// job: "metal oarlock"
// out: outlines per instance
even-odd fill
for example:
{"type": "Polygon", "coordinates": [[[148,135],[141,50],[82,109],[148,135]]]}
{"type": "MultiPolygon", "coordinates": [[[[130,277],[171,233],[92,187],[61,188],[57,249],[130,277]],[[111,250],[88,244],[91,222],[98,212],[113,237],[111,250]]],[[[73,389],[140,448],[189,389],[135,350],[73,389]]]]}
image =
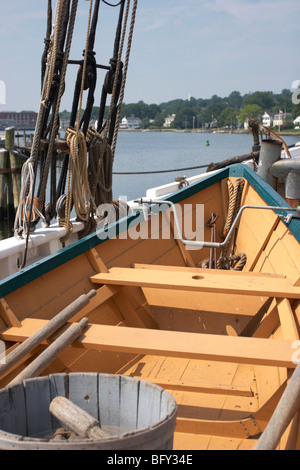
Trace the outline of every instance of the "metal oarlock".
{"type": "Polygon", "coordinates": [[[227,244],[242,214],[244,210],[249,209],[270,210],[277,211],[294,212],[296,213],[286,216],[277,214],[287,223],[291,222],[292,218],[300,218],[300,205],[296,208],[289,207],[271,206],[247,205],[242,206],[236,216],[226,237],[223,242],[216,242],[196,241],[183,239],[181,229],[176,210],[176,207],[174,203],[170,201],[155,199],[148,199],[140,198],[134,202],[136,202],[142,205],[163,204],[169,205],[172,210],[174,215],[174,219],[178,238],[184,245],[189,246],[193,246],[201,248],[205,247],[212,248],[221,248],[227,244]]]}

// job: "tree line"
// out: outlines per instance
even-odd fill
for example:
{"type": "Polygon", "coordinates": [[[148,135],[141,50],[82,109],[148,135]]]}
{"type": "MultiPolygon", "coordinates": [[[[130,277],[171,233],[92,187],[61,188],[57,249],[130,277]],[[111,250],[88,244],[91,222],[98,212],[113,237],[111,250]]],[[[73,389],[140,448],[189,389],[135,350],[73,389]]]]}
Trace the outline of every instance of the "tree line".
{"type": "MultiPolygon", "coordinates": [[[[287,113],[291,113],[291,117],[285,121],[285,128],[293,128],[293,120],[300,115],[300,104],[294,104],[292,100],[292,92],[285,88],[281,93],[277,94],[270,91],[258,91],[243,95],[238,91],[232,91],[228,97],[221,97],[214,95],[208,99],[197,98],[192,97],[186,100],[178,99],[158,104],[147,104],[142,101],[135,103],[123,103],[121,117],[128,116],[133,116],[141,118],[141,128],[162,128],[166,118],[171,115],[176,115],[170,128],[181,129],[195,129],[200,128],[225,127],[236,128],[241,127],[247,118],[252,118],[261,119],[264,112],[279,113],[280,110],[287,113]]],[[[94,106],[91,118],[96,120],[98,115],[99,108],[94,106]]],[[[68,111],[64,111],[61,115],[62,118],[67,118],[68,111]]]]}

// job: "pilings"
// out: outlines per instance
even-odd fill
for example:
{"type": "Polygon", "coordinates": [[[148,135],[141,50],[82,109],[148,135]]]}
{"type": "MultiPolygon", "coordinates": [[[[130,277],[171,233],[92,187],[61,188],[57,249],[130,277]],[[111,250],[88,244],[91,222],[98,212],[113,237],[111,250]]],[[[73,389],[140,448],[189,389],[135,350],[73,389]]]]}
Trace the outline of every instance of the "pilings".
{"type": "MultiPolygon", "coordinates": [[[[14,219],[19,202],[21,179],[21,170],[26,158],[25,156],[15,150],[15,130],[13,127],[5,128],[5,147],[0,149],[0,223],[6,226],[5,232],[9,232],[9,229],[13,227],[14,219]]],[[[10,232],[5,235],[10,237],[10,232]]]]}

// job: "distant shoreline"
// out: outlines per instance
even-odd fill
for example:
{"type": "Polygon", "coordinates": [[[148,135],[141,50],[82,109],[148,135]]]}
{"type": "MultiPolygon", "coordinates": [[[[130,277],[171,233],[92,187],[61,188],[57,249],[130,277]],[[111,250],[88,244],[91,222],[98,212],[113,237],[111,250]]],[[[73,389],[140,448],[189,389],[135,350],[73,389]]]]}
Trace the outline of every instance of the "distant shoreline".
{"type": "MultiPolygon", "coordinates": [[[[189,133],[194,133],[217,134],[251,134],[251,132],[246,130],[220,130],[214,129],[216,130],[188,129],[173,129],[167,128],[165,129],[119,129],[119,132],[166,132],[189,133]]],[[[281,136],[300,136],[300,131],[296,132],[283,131],[281,132],[276,132],[281,136]]]]}
{"type": "MultiPolygon", "coordinates": [[[[208,129],[204,130],[200,129],[174,129],[166,128],[164,129],[119,129],[119,132],[164,132],[187,133],[193,133],[216,134],[240,134],[244,135],[251,134],[251,132],[247,130],[220,130],[216,129],[212,130],[208,129]]],[[[300,137],[300,130],[296,132],[285,131],[279,132],[278,135],[283,136],[291,136],[300,137]]],[[[0,135],[3,136],[5,135],[5,130],[0,130],[0,135]]],[[[65,131],[65,129],[60,129],[60,131],[65,131]]],[[[29,130],[25,132],[33,132],[29,130]]],[[[22,132],[17,130],[16,130],[16,132],[22,132]]]]}

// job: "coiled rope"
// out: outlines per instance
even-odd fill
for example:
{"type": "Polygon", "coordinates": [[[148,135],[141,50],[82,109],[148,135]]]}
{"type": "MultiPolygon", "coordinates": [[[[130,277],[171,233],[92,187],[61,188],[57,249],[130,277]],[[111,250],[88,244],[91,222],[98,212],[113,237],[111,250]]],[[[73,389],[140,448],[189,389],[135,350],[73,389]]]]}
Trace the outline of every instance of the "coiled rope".
{"type": "MultiPolygon", "coordinates": [[[[243,253],[227,255],[229,247],[233,239],[229,239],[227,243],[222,247],[220,255],[216,263],[216,256],[215,249],[213,254],[211,250],[210,259],[206,259],[199,263],[199,267],[207,269],[213,266],[218,269],[227,270],[232,270],[241,271],[244,267],[247,261],[247,256],[243,253]]],[[[245,182],[241,177],[233,182],[229,178],[227,181],[228,191],[229,197],[228,210],[226,219],[223,230],[223,238],[226,238],[232,224],[240,208],[242,194],[245,182]]],[[[218,217],[216,214],[212,214],[212,217],[206,226],[210,227],[215,226],[218,217]]],[[[215,227],[214,228],[214,236],[215,234],[215,227]]]]}
{"type": "MultiPolygon", "coordinates": [[[[243,178],[239,178],[233,182],[229,178],[227,181],[228,190],[229,194],[229,204],[227,216],[224,227],[223,232],[223,237],[226,237],[235,218],[240,208],[242,194],[245,182],[243,178]]],[[[222,247],[221,253],[217,263],[218,269],[233,269],[238,271],[242,270],[246,263],[247,259],[246,255],[243,253],[227,255],[228,248],[232,240],[228,240],[228,241],[224,247],[222,247]]]]}
{"type": "Polygon", "coordinates": [[[22,183],[20,191],[20,202],[17,209],[14,224],[14,231],[16,236],[18,235],[20,236],[28,230],[29,234],[29,221],[33,222],[35,220],[39,218],[44,219],[43,215],[40,211],[36,204],[32,203],[34,201],[33,186],[31,183],[34,179],[34,170],[32,165],[24,164],[22,168],[21,175],[21,179],[22,183]]]}

